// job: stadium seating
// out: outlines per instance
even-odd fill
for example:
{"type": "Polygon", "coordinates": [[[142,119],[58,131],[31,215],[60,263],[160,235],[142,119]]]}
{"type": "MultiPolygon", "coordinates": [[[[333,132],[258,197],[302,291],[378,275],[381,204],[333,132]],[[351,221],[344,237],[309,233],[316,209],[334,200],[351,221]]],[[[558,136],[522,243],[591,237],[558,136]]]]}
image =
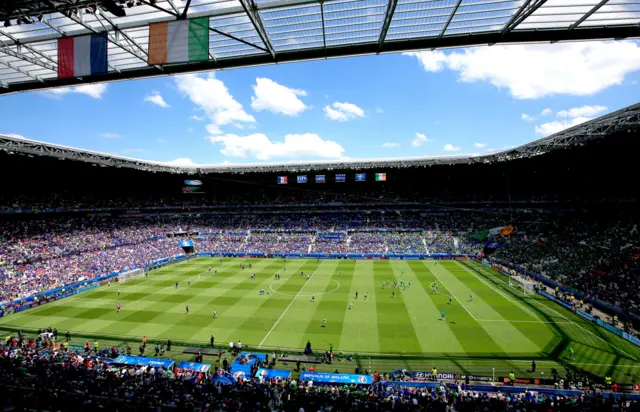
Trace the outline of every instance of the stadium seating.
{"type": "MultiPolygon", "coordinates": [[[[0,404],[6,410],[109,410],[132,411],[150,410],[245,411],[371,411],[442,411],[446,410],[467,411],[487,410],[491,411],[512,410],[551,411],[580,410],[615,411],[637,411],[639,406],[637,401],[606,396],[591,389],[579,395],[549,395],[533,391],[518,393],[497,392],[489,393],[476,391],[462,383],[440,383],[434,389],[374,383],[373,385],[335,385],[321,386],[295,379],[264,381],[258,378],[228,385],[217,385],[203,374],[178,369],[166,370],[161,367],[112,367],[106,357],[89,356],[78,352],[55,352],[38,349],[33,341],[25,342],[24,348],[15,340],[0,348],[0,404]]],[[[112,349],[102,351],[99,355],[108,355],[112,349]]]]}
{"type": "MultiPolygon", "coordinates": [[[[196,242],[196,250],[204,252],[247,252],[267,254],[302,253],[461,254],[475,256],[481,252],[483,244],[473,239],[473,233],[479,228],[501,225],[501,215],[452,210],[435,214],[407,213],[388,215],[380,214],[322,213],[291,215],[255,214],[251,216],[208,216],[204,215],[152,216],[125,219],[109,217],[32,217],[5,221],[0,230],[0,301],[22,298],[84,279],[145,265],[152,261],[183,253],[175,238],[162,237],[169,232],[203,233],[191,236],[196,242]],[[327,238],[317,235],[323,231],[341,233],[345,236],[327,238]],[[300,232],[282,231],[283,226],[300,232]]],[[[553,212],[543,208],[512,211],[511,220],[518,229],[492,257],[521,267],[527,271],[549,277],[588,295],[629,311],[639,313],[640,269],[635,259],[640,240],[633,213],[605,217],[569,211],[553,212]]]]}

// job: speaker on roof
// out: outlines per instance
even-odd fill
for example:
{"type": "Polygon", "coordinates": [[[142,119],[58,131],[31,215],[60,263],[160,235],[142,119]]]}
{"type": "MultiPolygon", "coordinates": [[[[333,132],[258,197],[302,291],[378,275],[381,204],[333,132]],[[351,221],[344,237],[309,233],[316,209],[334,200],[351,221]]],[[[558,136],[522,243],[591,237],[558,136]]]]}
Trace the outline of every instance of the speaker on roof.
{"type": "Polygon", "coordinates": [[[126,13],[124,9],[120,6],[116,4],[113,0],[102,0],[102,5],[106,10],[112,14],[117,17],[125,17],[126,13]]]}

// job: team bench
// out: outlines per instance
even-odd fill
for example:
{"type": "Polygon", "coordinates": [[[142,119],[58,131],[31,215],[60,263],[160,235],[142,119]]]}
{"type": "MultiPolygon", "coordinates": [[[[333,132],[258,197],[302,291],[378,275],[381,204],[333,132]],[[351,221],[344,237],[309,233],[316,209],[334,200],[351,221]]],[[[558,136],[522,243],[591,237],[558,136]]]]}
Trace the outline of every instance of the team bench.
{"type": "Polygon", "coordinates": [[[183,353],[186,354],[192,354],[197,355],[200,351],[202,355],[215,356],[220,356],[220,354],[224,354],[226,352],[223,350],[212,348],[205,348],[189,347],[185,347],[183,353]]]}
{"type": "Polygon", "coordinates": [[[295,355],[289,355],[291,356],[286,356],[279,358],[278,359],[279,362],[298,362],[305,363],[318,364],[322,363],[322,357],[313,356],[295,355]]]}

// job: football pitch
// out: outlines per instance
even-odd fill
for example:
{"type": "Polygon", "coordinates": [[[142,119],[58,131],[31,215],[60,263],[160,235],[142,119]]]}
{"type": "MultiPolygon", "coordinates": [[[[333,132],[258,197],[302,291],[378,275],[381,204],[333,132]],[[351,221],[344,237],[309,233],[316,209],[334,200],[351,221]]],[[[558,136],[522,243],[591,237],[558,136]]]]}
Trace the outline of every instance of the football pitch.
{"type": "Polygon", "coordinates": [[[122,284],[116,283],[0,319],[0,327],[29,328],[55,327],[63,334],[68,330],[75,334],[136,340],[143,337],[181,341],[192,346],[206,346],[212,334],[219,345],[239,340],[253,350],[300,349],[310,340],[316,351],[327,349],[332,343],[335,351],[373,357],[389,357],[388,370],[429,366],[437,360],[446,360],[446,368],[471,373],[491,374],[491,365],[500,371],[515,370],[526,376],[532,358],[538,361],[540,371],[556,367],[562,375],[567,364],[599,377],[611,374],[617,382],[630,382],[633,374],[640,374],[640,348],[585,320],[540,296],[524,297],[521,292],[507,285],[505,277],[475,262],[449,261],[338,260],[280,259],[198,258],[152,271],[147,278],[138,278],[122,284]],[[394,280],[403,281],[412,286],[393,288],[394,280]],[[575,350],[575,361],[568,358],[568,347],[575,350]],[[433,281],[438,283],[438,293],[432,290],[433,281]],[[122,306],[119,314],[115,309],[118,303],[122,306]]]}

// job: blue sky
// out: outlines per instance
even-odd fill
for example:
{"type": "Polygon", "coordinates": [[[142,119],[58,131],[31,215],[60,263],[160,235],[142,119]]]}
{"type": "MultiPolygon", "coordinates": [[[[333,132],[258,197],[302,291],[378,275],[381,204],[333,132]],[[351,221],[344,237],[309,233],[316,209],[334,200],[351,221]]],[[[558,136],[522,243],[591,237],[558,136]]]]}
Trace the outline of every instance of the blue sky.
{"type": "Polygon", "coordinates": [[[359,57],[256,67],[211,73],[130,81],[5,96],[0,99],[0,133],[13,134],[36,140],[142,159],[166,162],[206,164],[398,157],[477,153],[520,145],[581,122],[638,102],[640,98],[640,43],[631,41],[542,45],[499,46],[417,53],[359,57]]]}

